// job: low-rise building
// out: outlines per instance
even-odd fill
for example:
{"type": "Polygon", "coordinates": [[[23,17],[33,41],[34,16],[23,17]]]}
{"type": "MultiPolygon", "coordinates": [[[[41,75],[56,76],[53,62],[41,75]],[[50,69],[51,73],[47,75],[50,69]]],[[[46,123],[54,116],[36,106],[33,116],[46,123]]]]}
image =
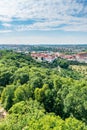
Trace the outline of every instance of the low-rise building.
{"type": "Polygon", "coordinates": [[[44,53],[31,53],[32,58],[33,58],[39,61],[44,61],[45,63],[45,61],[49,62],[53,62],[57,57],[56,56],[44,53]]]}
{"type": "Polygon", "coordinates": [[[87,52],[82,53],[76,54],[76,57],[77,61],[82,62],[83,62],[87,63],[87,52]]]}

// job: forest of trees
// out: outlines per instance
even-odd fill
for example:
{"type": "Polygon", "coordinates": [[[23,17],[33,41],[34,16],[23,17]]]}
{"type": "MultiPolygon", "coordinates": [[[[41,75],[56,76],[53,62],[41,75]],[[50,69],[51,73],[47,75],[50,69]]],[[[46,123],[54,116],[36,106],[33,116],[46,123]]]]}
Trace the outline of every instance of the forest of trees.
{"type": "Polygon", "coordinates": [[[47,63],[40,63],[33,60],[29,54],[27,55],[11,51],[7,51],[3,50],[5,51],[0,51],[0,101],[1,105],[7,112],[6,118],[0,119],[0,130],[87,130],[87,82],[84,74],[71,69],[70,64],[72,64],[66,61],[61,59],[57,59],[53,64],[47,63]]]}

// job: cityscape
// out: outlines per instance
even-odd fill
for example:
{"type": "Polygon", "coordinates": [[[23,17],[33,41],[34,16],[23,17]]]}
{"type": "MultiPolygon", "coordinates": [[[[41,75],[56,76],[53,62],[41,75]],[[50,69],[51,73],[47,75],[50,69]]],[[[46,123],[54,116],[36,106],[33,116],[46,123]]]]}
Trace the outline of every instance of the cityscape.
{"type": "Polygon", "coordinates": [[[68,59],[66,60],[76,61],[80,62],[87,63],[87,46],[86,44],[82,45],[67,45],[69,44],[63,45],[56,45],[52,44],[54,45],[0,45],[0,49],[2,50],[4,49],[8,50],[12,50],[19,53],[23,53],[28,54],[30,53],[32,58],[38,61],[42,61],[45,62],[43,61],[53,62],[56,58],[60,57],[58,58],[68,59]]]}
{"type": "Polygon", "coordinates": [[[0,0],[0,130],[87,130],[87,0],[0,0]]]}

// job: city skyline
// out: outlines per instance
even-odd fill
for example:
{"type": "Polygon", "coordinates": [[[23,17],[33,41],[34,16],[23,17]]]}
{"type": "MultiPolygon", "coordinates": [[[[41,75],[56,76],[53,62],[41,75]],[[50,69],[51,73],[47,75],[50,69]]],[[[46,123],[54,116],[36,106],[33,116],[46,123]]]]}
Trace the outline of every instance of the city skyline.
{"type": "Polygon", "coordinates": [[[55,1],[47,0],[15,0],[17,1],[13,0],[9,1],[10,0],[2,0],[4,1],[0,1],[0,6],[1,4],[0,11],[0,44],[67,44],[87,44],[87,1],[85,0],[68,0],[70,1],[64,0],[53,0],[55,1]]]}

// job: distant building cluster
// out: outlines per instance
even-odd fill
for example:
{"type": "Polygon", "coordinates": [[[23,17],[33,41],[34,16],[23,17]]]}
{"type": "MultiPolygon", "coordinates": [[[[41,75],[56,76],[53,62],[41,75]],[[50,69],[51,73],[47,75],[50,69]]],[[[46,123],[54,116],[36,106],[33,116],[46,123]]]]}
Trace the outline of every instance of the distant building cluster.
{"type": "Polygon", "coordinates": [[[65,59],[69,60],[74,61],[84,62],[87,63],[87,52],[81,53],[76,54],[68,55],[62,53],[54,52],[56,53],[52,53],[38,52],[32,52],[31,54],[32,58],[37,60],[40,61],[44,61],[45,62],[46,61],[50,63],[54,61],[55,59],[59,57],[65,59]]]}
{"type": "Polygon", "coordinates": [[[87,63],[87,52],[85,53],[80,53],[76,55],[76,59],[80,62],[84,62],[87,63]]]}
{"type": "Polygon", "coordinates": [[[36,59],[37,60],[42,61],[53,62],[57,57],[55,55],[43,53],[31,53],[32,58],[36,59]]]}

